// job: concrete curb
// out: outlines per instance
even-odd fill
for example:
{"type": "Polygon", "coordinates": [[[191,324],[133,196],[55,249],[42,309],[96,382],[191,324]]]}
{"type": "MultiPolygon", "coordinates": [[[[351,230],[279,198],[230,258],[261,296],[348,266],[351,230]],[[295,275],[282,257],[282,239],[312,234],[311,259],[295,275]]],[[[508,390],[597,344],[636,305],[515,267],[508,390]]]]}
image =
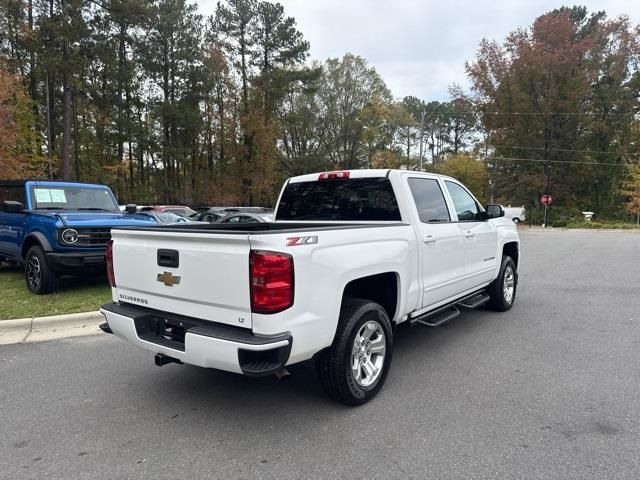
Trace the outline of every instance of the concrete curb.
{"type": "Polygon", "coordinates": [[[549,231],[562,232],[581,232],[579,233],[588,232],[617,233],[629,233],[640,234],[640,229],[635,228],[631,229],[612,229],[600,228],[596,229],[582,228],[549,227],[545,228],[539,227],[525,227],[520,229],[519,228],[519,232],[525,232],[529,231],[534,232],[545,232],[549,231]]]}
{"type": "Polygon", "coordinates": [[[96,334],[100,332],[98,325],[104,321],[104,317],[99,311],[70,314],[9,320],[0,320],[0,345],[35,342],[61,338],[96,334]]]}

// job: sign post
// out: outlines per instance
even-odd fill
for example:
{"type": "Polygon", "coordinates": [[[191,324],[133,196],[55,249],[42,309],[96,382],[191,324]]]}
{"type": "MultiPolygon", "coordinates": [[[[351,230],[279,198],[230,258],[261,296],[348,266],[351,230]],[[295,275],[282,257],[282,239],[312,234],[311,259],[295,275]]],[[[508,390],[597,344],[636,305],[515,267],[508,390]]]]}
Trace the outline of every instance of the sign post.
{"type": "Polygon", "coordinates": [[[544,220],[543,227],[546,228],[547,226],[547,211],[548,207],[552,202],[553,201],[552,196],[548,194],[543,194],[540,199],[540,203],[544,205],[544,220]]]}

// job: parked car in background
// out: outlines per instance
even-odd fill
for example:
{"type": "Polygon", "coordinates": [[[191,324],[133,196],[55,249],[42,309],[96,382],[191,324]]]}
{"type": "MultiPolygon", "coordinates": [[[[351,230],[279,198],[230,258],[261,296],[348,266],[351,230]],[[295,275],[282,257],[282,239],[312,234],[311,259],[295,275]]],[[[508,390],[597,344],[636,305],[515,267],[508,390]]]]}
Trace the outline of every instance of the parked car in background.
{"type": "Polygon", "coordinates": [[[143,207],[144,210],[152,210],[158,212],[168,212],[188,217],[198,212],[187,206],[175,205],[155,205],[153,206],[143,207]]]}
{"type": "Polygon", "coordinates": [[[216,223],[226,217],[234,214],[243,213],[263,215],[273,215],[273,209],[265,207],[209,207],[206,209],[198,209],[198,212],[190,217],[195,220],[204,221],[211,223],[216,223]]]}
{"type": "Polygon", "coordinates": [[[274,218],[274,213],[262,213],[242,212],[240,213],[233,213],[221,218],[213,223],[224,224],[259,223],[263,223],[272,222],[274,218]]]}
{"type": "Polygon", "coordinates": [[[153,210],[141,210],[137,215],[147,216],[153,218],[157,223],[162,225],[186,223],[191,224],[203,223],[204,224],[209,222],[202,222],[194,220],[191,218],[168,211],[160,212],[153,210]]]}
{"type": "Polygon", "coordinates": [[[226,214],[223,207],[213,207],[205,209],[198,209],[198,211],[190,216],[191,220],[202,221],[212,223],[226,216],[226,214]]]}
{"type": "Polygon", "coordinates": [[[115,226],[156,227],[156,222],[150,218],[122,212],[111,190],[105,185],[54,181],[0,181],[0,259],[24,264],[27,287],[34,293],[45,294],[56,289],[60,275],[68,274],[81,275],[105,272],[105,248],[110,239],[110,229],[115,226]]]}
{"type": "Polygon", "coordinates": [[[506,206],[508,207],[504,207],[505,217],[511,219],[514,223],[518,223],[526,221],[526,211],[524,206],[518,207],[511,207],[511,205],[506,206]]]}

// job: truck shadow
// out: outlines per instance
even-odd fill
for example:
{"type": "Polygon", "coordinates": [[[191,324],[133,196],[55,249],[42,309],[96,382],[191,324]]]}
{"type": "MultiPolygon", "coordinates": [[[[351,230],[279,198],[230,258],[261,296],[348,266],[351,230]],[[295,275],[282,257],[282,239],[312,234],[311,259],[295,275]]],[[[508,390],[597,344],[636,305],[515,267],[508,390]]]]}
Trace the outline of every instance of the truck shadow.
{"type": "Polygon", "coordinates": [[[107,277],[103,274],[90,275],[81,277],[73,276],[62,276],[60,279],[60,283],[58,291],[62,292],[69,291],[83,290],[88,288],[101,287],[105,287],[106,290],[109,286],[107,277]]]}
{"type": "Polygon", "coordinates": [[[2,262],[0,260],[0,273],[21,273],[24,271],[24,267],[14,263],[10,263],[2,262]]]}
{"type": "MultiPolygon", "coordinates": [[[[412,396],[419,395],[420,390],[413,388],[416,373],[422,376],[420,384],[428,384],[430,372],[448,366],[445,352],[479,329],[485,329],[504,320],[492,312],[480,310],[466,313],[447,326],[430,329],[419,327],[400,326],[396,332],[393,364],[383,390],[373,401],[359,408],[346,407],[329,399],[321,388],[317,379],[313,362],[309,361],[290,367],[291,376],[284,380],[279,380],[274,377],[258,378],[249,378],[230,373],[183,365],[170,365],[159,368],[152,367],[150,358],[143,375],[136,368],[136,385],[130,395],[140,395],[132,401],[160,411],[169,418],[175,415],[184,416],[207,425],[217,421],[227,422],[231,420],[251,423],[251,428],[272,428],[272,419],[277,418],[279,423],[288,418],[293,421],[303,415],[308,422],[322,424],[329,419],[361,414],[365,411],[388,407],[412,396]]],[[[447,392],[432,392],[433,395],[443,395],[447,392]]]]}

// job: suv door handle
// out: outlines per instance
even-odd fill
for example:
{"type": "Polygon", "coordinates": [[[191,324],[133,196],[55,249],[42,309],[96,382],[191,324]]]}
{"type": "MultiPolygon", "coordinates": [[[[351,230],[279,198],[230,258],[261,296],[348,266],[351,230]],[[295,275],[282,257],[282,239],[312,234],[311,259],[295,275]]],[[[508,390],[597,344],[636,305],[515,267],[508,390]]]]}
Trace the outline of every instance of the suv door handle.
{"type": "Polygon", "coordinates": [[[473,238],[475,235],[474,231],[468,230],[464,232],[465,239],[466,238],[473,238]]]}
{"type": "Polygon", "coordinates": [[[423,237],[423,240],[425,244],[432,244],[436,242],[437,240],[437,238],[432,235],[427,235],[423,237]]]}

